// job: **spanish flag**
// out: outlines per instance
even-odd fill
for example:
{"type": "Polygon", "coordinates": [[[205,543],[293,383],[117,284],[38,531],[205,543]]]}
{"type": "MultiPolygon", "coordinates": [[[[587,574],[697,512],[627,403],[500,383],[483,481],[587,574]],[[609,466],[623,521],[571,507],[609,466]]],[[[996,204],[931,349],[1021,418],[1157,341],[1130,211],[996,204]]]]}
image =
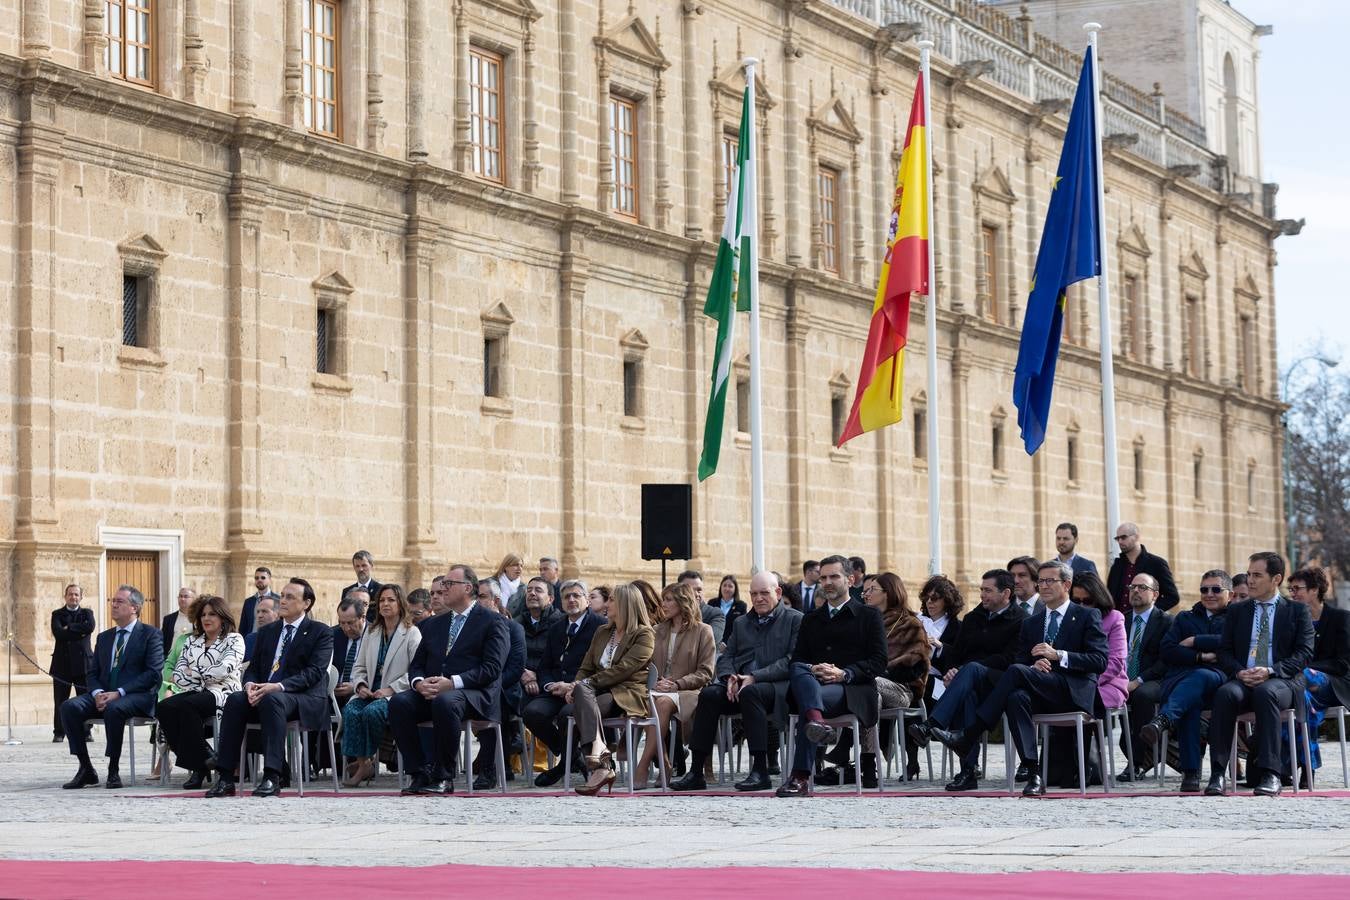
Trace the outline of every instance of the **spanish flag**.
{"type": "Polygon", "coordinates": [[[911,293],[928,294],[929,196],[924,92],[926,87],[921,73],[917,83],[897,178],[886,250],[876,291],[873,312],[853,407],[839,439],[839,446],[859,435],[902,420],[904,349],[907,343],[911,293]]]}

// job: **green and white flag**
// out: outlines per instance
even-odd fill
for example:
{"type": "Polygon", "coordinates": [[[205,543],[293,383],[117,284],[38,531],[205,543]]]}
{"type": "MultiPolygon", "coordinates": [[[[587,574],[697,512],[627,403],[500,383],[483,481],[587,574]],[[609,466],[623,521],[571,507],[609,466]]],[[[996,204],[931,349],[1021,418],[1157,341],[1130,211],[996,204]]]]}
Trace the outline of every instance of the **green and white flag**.
{"type": "Polygon", "coordinates": [[[722,442],[722,431],[731,372],[736,312],[750,311],[752,293],[757,292],[758,268],[757,245],[757,182],[753,124],[754,116],[753,83],[747,83],[740,124],[736,163],[727,200],[725,220],[704,312],[718,321],[716,346],[702,452],[698,469],[699,481],[704,480],[716,471],[722,442]]]}

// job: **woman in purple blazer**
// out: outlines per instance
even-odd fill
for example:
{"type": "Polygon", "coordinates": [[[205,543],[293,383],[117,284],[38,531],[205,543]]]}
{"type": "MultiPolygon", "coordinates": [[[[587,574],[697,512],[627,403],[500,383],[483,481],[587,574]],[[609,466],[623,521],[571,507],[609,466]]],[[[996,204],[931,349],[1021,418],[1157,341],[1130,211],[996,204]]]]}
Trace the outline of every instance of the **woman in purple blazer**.
{"type": "Polygon", "coordinates": [[[1116,609],[1104,585],[1098,576],[1092,573],[1079,573],[1074,576],[1070,595],[1075,603],[1100,610],[1102,627],[1106,634],[1108,645],[1108,657],[1106,669],[1098,678],[1098,697],[1101,708],[1097,710],[1098,717],[1104,716],[1105,710],[1124,706],[1128,697],[1127,659],[1128,647],[1125,633],[1124,616],[1116,609]]]}

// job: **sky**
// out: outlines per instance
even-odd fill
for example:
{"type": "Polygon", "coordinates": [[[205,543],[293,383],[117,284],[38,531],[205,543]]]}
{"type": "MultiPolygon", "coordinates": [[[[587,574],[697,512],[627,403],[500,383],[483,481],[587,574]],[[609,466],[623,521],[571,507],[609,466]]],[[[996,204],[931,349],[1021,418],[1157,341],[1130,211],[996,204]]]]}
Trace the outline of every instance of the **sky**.
{"type": "Polygon", "coordinates": [[[1277,237],[1276,299],[1280,369],[1320,348],[1350,368],[1350,293],[1344,273],[1350,253],[1350,135],[1350,100],[1345,89],[1346,34],[1350,29],[1350,3],[1345,0],[1232,0],[1232,5],[1255,23],[1272,25],[1275,33],[1261,39],[1258,84],[1263,180],[1280,184],[1276,209],[1279,218],[1307,219],[1301,235],[1277,237]]]}

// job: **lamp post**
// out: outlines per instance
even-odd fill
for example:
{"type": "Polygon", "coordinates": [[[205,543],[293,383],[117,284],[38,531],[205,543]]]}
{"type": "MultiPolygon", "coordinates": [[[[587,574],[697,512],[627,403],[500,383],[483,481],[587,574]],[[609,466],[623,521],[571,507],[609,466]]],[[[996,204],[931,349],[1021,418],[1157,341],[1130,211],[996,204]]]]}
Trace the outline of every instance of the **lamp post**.
{"type": "Polygon", "coordinates": [[[1304,363],[1315,362],[1327,369],[1335,368],[1340,361],[1319,353],[1302,357],[1294,361],[1286,371],[1282,382],[1281,399],[1287,408],[1282,415],[1282,424],[1284,431],[1284,437],[1282,459],[1282,475],[1284,494],[1284,508],[1286,531],[1286,554],[1290,571],[1296,570],[1293,512],[1292,483],[1288,429],[1289,384],[1292,374],[1304,363]]]}

